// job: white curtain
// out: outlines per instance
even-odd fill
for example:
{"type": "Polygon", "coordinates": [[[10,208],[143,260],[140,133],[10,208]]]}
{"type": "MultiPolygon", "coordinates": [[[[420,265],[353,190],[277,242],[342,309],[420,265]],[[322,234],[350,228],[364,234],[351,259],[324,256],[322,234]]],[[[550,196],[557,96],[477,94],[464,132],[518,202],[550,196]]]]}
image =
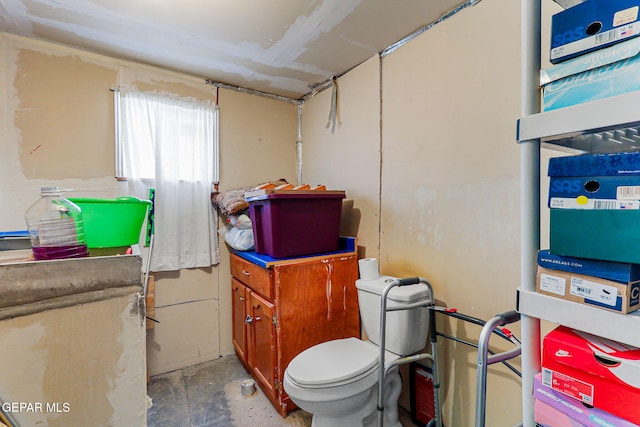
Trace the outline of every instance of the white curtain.
{"type": "Polygon", "coordinates": [[[150,264],[151,271],[171,271],[186,268],[207,267],[220,262],[217,231],[217,214],[211,204],[212,183],[217,172],[217,112],[214,103],[121,89],[119,106],[120,114],[120,140],[123,157],[124,174],[128,180],[132,193],[138,197],[148,198],[148,187],[155,187],[154,243],[150,264]]]}

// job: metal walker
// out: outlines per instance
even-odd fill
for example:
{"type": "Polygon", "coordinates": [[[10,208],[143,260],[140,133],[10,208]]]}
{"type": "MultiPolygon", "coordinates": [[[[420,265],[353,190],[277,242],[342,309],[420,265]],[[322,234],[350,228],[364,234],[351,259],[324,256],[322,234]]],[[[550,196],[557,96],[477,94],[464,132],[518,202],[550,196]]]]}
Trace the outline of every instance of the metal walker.
{"type": "Polygon", "coordinates": [[[489,364],[502,363],[519,376],[520,372],[511,366],[507,361],[520,355],[521,351],[521,342],[506,329],[499,328],[520,320],[520,314],[515,311],[510,311],[496,315],[487,322],[459,313],[454,309],[449,309],[435,306],[433,288],[427,280],[419,277],[414,277],[394,280],[386,286],[381,295],[380,322],[380,343],[377,418],[377,427],[383,427],[384,415],[384,386],[386,374],[396,366],[427,359],[431,360],[434,390],[434,400],[435,418],[428,423],[426,427],[443,427],[439,392],[440,386],[438,375],[437,348],[437,335],[478,348],[477,369],[475,427],[485,427],[487,372],[489,364]],[[388,311],[406,310],[421,307],[429,307],[429,335],[431,353],[420,353],[400,358],[385,364],[386,316],[388,311]],[[479,325],[483,327],[476,344],[437,332],[435,322],[435,312],[440,313],[479,325]],[[421,302],[402,308],[387,308],[387,297],[392,288],[406,285],[423,284],[429,289],[429,300],[426,304],[421,302]],[[489,349],[489,340],[494,333],[517,345],[512,349],[496,354],[489,349]]]}

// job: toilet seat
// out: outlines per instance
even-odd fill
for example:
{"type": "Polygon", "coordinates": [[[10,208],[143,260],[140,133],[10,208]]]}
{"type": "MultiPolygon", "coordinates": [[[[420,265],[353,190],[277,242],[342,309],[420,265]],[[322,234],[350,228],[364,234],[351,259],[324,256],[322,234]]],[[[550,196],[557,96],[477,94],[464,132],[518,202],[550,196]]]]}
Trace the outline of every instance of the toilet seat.
{"type": "Polygon", "coordinates": [[[352,383],[370,375],[377,371],[379,363],[379,348],[373,344],[354,338],[345,338],[321,343],[304,351],[294,358],[287,368],[287,374],[290,380],[300,387],[307,388],[317,388],[334,387],[352,383]]]}

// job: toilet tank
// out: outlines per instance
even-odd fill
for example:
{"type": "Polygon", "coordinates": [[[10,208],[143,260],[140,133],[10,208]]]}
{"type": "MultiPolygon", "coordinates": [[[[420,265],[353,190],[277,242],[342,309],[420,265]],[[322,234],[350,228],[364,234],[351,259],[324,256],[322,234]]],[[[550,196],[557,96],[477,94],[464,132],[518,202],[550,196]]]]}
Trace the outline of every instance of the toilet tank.
{"type": "MultiPolygon", "coordinates": [[[[428,307],[420,307],[399,311],[387,311],[385,344],[386,350],[401,356],[406,356],[422,350],[426,345],[429,324],[428,307]]],[[[381,296],[386,286],[398,278],[387,276],[381,276],[377,279],[371,280],[364,280],[360,279],[355,282],[358,290],[359,306],[362,324],[365,332],[369,340],[377,345],[380,345],[380,318],[381,296]]],[[[423,283],[392,288],[387,297],[387,308],[405,307],[416,302],[422,301],[426,304],[431,303],[431,296],[427,287],[423,283]]]]}

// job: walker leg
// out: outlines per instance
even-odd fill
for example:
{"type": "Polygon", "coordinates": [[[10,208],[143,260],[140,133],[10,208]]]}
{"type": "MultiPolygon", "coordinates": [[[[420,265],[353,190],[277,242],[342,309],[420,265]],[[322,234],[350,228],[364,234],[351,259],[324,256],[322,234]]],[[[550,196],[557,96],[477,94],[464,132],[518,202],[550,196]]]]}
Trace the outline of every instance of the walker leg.
{"type": "Polygon", "coordinates": [[[515,349],[494,355],[489,360],[489,341],[493,332],[497,327],[516,322],[520,320],[520,315],[515,311],[511,311],[505,313],[499,314],[486,322],[480,334],[478,342],[477,376],[476,399],[476,410],[475,427],[485,427],[486,409],[486,396],[487,374],[488,365],[510,359],[520,354],[520,346],[516,347],[515,349]]]}
{"type": "Polygon", "coordinates": [[[441,410],[440,393],[440,385],[438,372],[437,335],[435,316],[435,311],[430,308],[429,313],[430,333],[429,331],[431,345],[432,365],[432,371],[434,394],[434,410],[435,418],[428,424],[437,427],[441,427],[443,426],[441,410]]]}

